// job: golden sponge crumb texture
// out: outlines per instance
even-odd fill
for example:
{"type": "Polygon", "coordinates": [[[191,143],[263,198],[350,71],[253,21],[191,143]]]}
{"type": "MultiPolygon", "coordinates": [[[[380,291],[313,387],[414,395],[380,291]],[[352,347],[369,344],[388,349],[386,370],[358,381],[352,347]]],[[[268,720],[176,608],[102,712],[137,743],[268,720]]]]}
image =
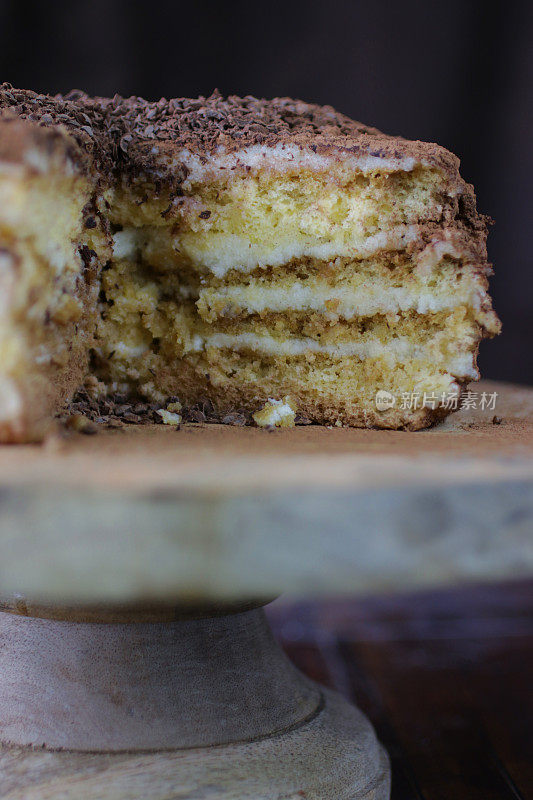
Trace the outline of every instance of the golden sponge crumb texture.
{"type": "MultiPolygon", "coordinates": [[[[496,333],[499,325],[487,294],[487,268],[483,245],[472,240],[460,226],[444,230],[434,223],[426,224],[414,240],[402,247],[393,239],[389,250],[383,244],[370,256],[353,244],[350,253],[322,259],[309,253],[293,234],[291,260],[277,265],[273,246],[260,265],[233,261],[233,269],[222,269],[219,242],[231,239],[235,215],[249,213],[242,197],[233,209],[221,185],[215,194],[224,199],[225,216],[232,221],[228,229],[219,221],[211,239],[202,219],[198,234],[202,247],[192,248],[188,218],[161,216],[161,204],[120,201],[112,206],[112,220],[120,229],[115,235],[115,259],[102,276],[102,307],[98,326],[96,370],[108,384],[131,388],[149,398],[177,394],[186,403],[193,403],[200,397],[210,398],[222,416],[237,407],[253,412],[260,402],[290,394],[302,414],[316,422],[419,428],[447,413],[441,402],[434,408],[376,410],[375,393],[384,388],[398,398],[407,393],[443,397],[478,377],[476,358],[480,337],[496,333]],[[185,256],[180,232],[186,226],[189,238],[185,256]]],[[[295,184],[284,175],[279,184],[270,176],[271,195],[263,196],[262,219],[254,208],[256,232],[270,231],[262,240],[264,249],[282,215],[284,192],[295,184]]],[[[320,192],[313,197],[307,184],[309,206],[320,205],[320,192]]],[[[377,208],[383,177],[376,177],[375,202],[377,208]]],[[[322,242],[323,226],[314,230],[314,243],[322,242]]],[[[384,241],[389,233],[384,215],[380,224],[384,241]]],[[[351,202],[338,193],[344,207],[351,202]]],[[[306,221],[306,237],[313,232],[306,221]]]]}

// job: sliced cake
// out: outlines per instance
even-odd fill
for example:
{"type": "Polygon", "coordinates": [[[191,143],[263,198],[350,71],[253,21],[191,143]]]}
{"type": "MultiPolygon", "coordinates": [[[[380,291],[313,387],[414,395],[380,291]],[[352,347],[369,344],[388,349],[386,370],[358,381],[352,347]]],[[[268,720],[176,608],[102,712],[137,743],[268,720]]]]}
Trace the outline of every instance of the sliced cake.
{"type": "MultiPolygon", "coordinates": [[[[4,225],[10,204],[0,194],[0,229],[9,241],[9,259],[17,249],[31,276],[42,275],[42,315],[32,316],[26,292],[18,306],[9,300],[2,341],[25,340],[26,360],[16,359],[20,387],[52,380],[55,389],[46,408],[29,400],[34,418],[66,401],[89,369],[107,390],[162,404],[176,395],[185,406],[207,399],[221,418],[231,411],[255,413],[267,400],[289,398],[295,412],[315,422],[417,429],[450,412],[467,382],[479,377],[475,360],[480,340],[500,330],[487,291],[486,224],[476,210],[473,190],[459,175],[457,158],[439,146],[393,138],[348,119],[333,110],[287,99],[223,98],[219,94],[195,100],[90,99],[77,92],[64,99],[37,98],[34,119],[4,98],[15,91],[3,89],[0,119],[11,118],[0,130],[25,122],[36,136],[49,136],[83,154],[83,168],[67,166],[66,155],[43,178],[60,205],[49,204],[27,159],[28,145],[19,159],[19,185],[32,187],[20,202],[19,221],[4,225]],[[59,280],[46,251],[52,241],[65,249],[59,280]],[[50,313],[48,293],[79,317],[63,321],[50,313]],[[41,219],[38,269],[23,247],[35,239],[35,220],[41,219]],[[70,223],[46,236],[62,202],[70,214],[70,223]],[[45,359],[65,346],[71,354],[54,372],[45,359]],[[44,110],[48,104],[63,105],[65,121],[44,110]],[[375,403],[380,390],[391,396],[388,404],[375,403]],[[66,184],[63,193],[51,187],[54,180],[66,184]]],[[[0,384],[12,381],[15,368],[8,365],[0,384]]],[[[18,390],[20,397],[31,397],[28,388],[18,390]]]]}

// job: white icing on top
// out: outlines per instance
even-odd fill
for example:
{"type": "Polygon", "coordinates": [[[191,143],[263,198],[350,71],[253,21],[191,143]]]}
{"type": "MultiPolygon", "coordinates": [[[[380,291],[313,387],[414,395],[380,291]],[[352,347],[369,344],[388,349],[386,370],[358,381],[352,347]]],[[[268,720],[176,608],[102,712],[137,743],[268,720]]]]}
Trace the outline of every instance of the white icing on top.
{"type": "MultiPolygon", "coordinates": [[[[309,149],[303,149],[295,145],[280,143],[273,147],[266,145],[252,145],[239,151],[227,154],[222,147],[207,161],[185,149],[176,154],[171,162],[172,167],[177,168],[184,163],[189,171],[183,188],[189,189],[192,185],[213,180],[223,172],[226,176],[229,171],[270,169],[279,172],[303,169],[322,171],[330,169],[339,163],[339,152],[332,155],[320,155],[309,149]]],[[[426,161],[417,161],[411,156],[402,156],[398,158],[384,158],[366,154],[357,156],[343,152],[341,166],[365,174],[376,172],[412,171],[417,164],[427,165],[426,161]]]]}

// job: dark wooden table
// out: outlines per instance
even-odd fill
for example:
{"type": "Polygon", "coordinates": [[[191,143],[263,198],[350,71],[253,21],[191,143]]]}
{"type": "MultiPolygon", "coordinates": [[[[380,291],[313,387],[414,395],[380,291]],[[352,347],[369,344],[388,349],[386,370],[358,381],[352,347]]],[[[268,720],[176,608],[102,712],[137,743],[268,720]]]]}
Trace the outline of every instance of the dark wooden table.
{"type": "Polygon", "coordinates": [[[392,800],[511,800],[533,798],[533,582],[519,582],[403,596],[292,605],[272,604],[267,614],[291,659],[310,676],[352,698],[370,718],[391,758],[393,775],[392,800]]]}

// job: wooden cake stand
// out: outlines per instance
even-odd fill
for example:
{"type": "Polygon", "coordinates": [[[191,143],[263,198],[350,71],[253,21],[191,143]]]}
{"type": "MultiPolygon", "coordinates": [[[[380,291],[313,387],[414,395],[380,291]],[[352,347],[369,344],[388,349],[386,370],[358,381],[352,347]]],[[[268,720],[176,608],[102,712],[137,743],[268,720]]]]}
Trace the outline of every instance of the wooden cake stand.
{"type": "Polygon", "coordinates": [[[252,428],[188,425],[179,430],[161,426],[103,430],[95,436],[72,435],[56,444],[0,448],[0,703],[0,796],[5,800],[201,800],[385,800],[389,795],[389,765],[369,723],[355,707],[299,674],[273,641],[260,605],[280,593],[302,596],[406,589],[462,581],[524,576],[533,572],[533,390],[486,383],[475,391],[499,392],[495,409],[464,410],[433,430],[414,433],[307,427],[269,432],[252,428]]]}

